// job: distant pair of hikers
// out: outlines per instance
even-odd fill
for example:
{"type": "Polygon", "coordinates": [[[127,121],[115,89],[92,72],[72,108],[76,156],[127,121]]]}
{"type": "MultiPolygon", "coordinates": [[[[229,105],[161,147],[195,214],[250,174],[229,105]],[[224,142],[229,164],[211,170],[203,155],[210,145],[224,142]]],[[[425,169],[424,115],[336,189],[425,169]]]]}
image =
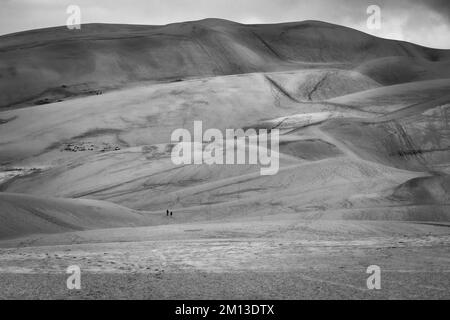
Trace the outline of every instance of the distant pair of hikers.
{"type": "Polygon", "coordinates": [[[168,215],[172,216],[173,212],[171,210],[169,213],[169,210],[166,210],[166,216],[170,216],[168,215]]]}

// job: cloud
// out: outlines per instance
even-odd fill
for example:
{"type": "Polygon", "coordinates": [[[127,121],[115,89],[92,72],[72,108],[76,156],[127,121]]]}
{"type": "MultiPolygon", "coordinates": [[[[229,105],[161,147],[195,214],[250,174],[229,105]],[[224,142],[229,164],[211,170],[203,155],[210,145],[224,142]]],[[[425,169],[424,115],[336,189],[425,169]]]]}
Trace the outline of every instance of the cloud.
{"type": "Polygon", "coordinates": [[[419,2],[424,6],[429,8],[446,19],[448,21],[450,21],[450,1],[448,0],[416,0],[419,2]]]}

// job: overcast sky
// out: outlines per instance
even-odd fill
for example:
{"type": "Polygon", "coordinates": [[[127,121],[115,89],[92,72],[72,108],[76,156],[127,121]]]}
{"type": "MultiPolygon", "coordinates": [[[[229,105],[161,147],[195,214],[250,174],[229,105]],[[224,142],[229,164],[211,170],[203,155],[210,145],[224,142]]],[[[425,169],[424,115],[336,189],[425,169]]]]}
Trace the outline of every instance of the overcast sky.
{"type": "Polygon", "coordinates": [[[82,23],[100,22],[107,23],[160,24],[207,18],[221,18],[243,23],[267,23],[309,20],[320,20],[343,25],[382,37],[403,40],[437,48],[450,48],[450,0],[306,0],[67,0],[0,0],[0,34],[4,34],[43,27],[65,25],[68,15],[65,11],[69,5],[78,5],[81,9],[82,23]],[[378,5],[381,9],[381,30],[369,30],[366,23],[368,16],[366,10],[369,5],[378,5]]]}

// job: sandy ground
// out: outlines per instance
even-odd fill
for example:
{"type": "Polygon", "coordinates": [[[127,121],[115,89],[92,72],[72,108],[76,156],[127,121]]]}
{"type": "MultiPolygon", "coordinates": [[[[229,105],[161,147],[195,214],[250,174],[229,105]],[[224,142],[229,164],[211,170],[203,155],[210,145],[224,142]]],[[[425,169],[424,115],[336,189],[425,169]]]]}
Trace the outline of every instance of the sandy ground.
{"type": "Polygon", "coordinates": [[[449,279],[450,243],[449,225],[445,223],[426,224],[422,223],[363,221],[306,221],[286,215],[260,221],[244,220],[237,222],[182,224],[168,226],[114,229],[37,236],[0,242],[0,298],[85,299],[103,298],[122,299],[316,299],[448,299],[450,295],[449,279]],[[78,264],[82,273],[82,290],[71,291],[66,288],[66,267],[78,264]],[[381,267],[381,290],[368,290],[366,284],[366,268],[372,264],[381,267]]]}

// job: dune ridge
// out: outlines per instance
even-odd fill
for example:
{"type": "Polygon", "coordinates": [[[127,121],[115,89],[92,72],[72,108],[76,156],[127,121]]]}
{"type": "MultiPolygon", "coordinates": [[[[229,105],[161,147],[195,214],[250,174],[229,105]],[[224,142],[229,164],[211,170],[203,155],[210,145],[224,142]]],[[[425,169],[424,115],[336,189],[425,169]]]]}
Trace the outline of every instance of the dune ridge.
{"type": "Polygon", "coordinates": [[[90,24],[82,25],[81,30],[69,30],[65,27],[48,28],[0,36],[0,89],[3,93],[0,97],[0,107],[15,107],[49,103],[81,95],[100,94],[103,90],[123,87],[131,82],[150,81],[179,81],[187,78],[260,72],[269,72],[335,66],[341,69],[355,69],[384,84],[407,82],[419,79],[432,79],[448,77],[449,50],[430,49],[409,43],[377,38],[352,29],[318,21],[308,21],[267,25],[245,25],[218,19],[208,19],[160,26],[90,24]],[[423,69],[429,70],[423,75],[423,69]]]}

